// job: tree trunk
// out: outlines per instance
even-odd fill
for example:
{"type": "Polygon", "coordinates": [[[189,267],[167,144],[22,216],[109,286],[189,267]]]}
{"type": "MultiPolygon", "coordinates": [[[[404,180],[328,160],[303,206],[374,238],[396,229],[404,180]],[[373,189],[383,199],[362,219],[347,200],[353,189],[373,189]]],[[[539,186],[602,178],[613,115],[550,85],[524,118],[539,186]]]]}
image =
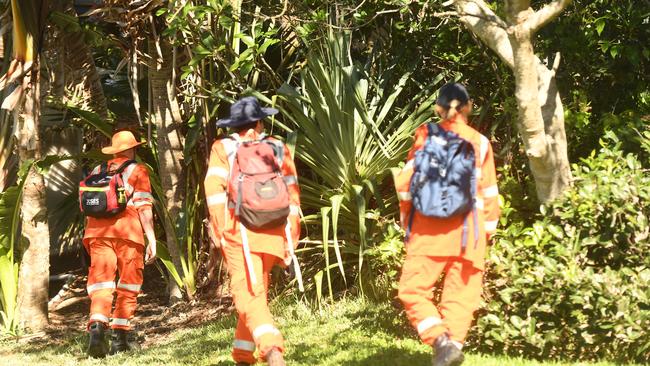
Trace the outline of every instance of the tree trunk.
{"type": "MultiPolygon", "coordinates": [[[[164,40],[159,40],[157,45],[155,40],[149,40],[149,49],[153,59],[149,65],[149,80],[151,85],[153,112],[153,118],[156,128],[156,137],[159,165],[159,173],[165,202],[163,202],[167,214],[163,221],[165,228],[168,249],[173,262],[179,274],[184,278],[183,268],[181,262],[177,237],[177,229],[174,223],[178,223],[181,218],[181,206],[185,196],[183,181],[183,146],[182,137],[179,130],[181,119],[180,107],[176,98],[175,81],[175,51],[172,45],[164,40]]],[[[171,292],[170,297],[178,296],[171,292]]],[[[192,295],[189,290],[188,296],[192,295]]]]}
{"type": "MultiPolygon", "coordinates": [[[[45,201],[45,186],[43,177],[33,167],[27,176],[23,192],[21,207],[22,227],[22,243],[21,248],[22,256],[19,274],[17,310],[20,327],[33,331],[41,330],[48,325],[48,314],[47,310],[49,279],[49,263],[50,243],[45,201]]],[[[16,129],[18,151],[21,162],[41,159],[39,134],[40,92],[40,79],[37,59],[35,60],[24,102],[20,109],[14,113],[16,129]]]]}
{"type": "Polygon", "coordinates": [[[534,13],[526,0],[509,0],[507,8],[508,14],[508,24],[499,18],[482,0],[460,0],[455,2],[457,10],[461,15],[461,21],[504,61],[514,72],[516,83],[516,96],[518,107],[518,128],[524,144],[536,185],[537,195],[541,202],[551,201],[563,192],[571,183],[571,176],[564,125],[564,112],[559,92],[556,85],[555,73],[559,64],[559,55],[550,69],[535,55],[532,42],[536,30],[556,16],[570,1],[556,0],[534,13]]]}

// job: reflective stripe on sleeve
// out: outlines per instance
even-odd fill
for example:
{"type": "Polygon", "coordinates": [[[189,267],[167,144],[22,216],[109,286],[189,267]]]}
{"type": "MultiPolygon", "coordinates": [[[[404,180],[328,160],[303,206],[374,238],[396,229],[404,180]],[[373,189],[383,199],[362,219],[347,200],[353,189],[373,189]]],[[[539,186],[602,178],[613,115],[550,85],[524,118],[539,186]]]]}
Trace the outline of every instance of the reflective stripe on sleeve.
{"type": "Polygon", "coordinates": [[[421,334],[428,330],[429,329],[435,326],[442,325],[443,323],[442,319],[441,319],[437,317],[428,317],[418,323],[417,328],[418,333],[421,334]]]}
{"type": "Polygon", "coordinates": [[[301,215],[300,214],[300,206],[296,205],[290,205],[289,207],[290,211],[290,215],[297,216],[301,215]]]}
{"type": "Polygon", "coordinates": [[[227,201],[227,196],[225,192],[221,192],[207,197],[207,202],[208,206],[210,206],[220,204],[225,204],[227,201]]]}
{"type": "Polygon", "coordinates": [[[495,220],[491,221],[485,221],[485,230],[488,232],[492,232],[496,231],[498,223],[498,220],[495,220]]]}
{"type": "Polygon", "coordinates": [[[277,328],[270,324],[263,324],[254,329],[253,334],[254,339],[258,339],[263,336],[267,334],[277,335],[281,334],[277,328]]]}
{"type": "Polygon", "coordinates": [[[293,185],[298,183],[297,177],[293,175],[286,175],[288,176],[283,176],[283,178],[284,182],[288,185],[293,185]]]}
{"type": "Polygon", "coordinates": [[[484,209],[484,202],[482,198],[476,198],[475,201],[475,207],[478,209],[484,209]]]}
{"type": "Polygon", "coordinates": [[[100,282],[92,284],[87,286],[87,292],[89,295],[93,292],[103,289],[114,289],[115,287],[115,282],[113,281],[108,281],[104,282],[100,282]]]}
{"type": "Polygon", "coordinates": [[[106,316],[102,314],[97,313],[90,315],[90,322],[94,321],[98,321],[106,323],[109,323],[110,319],[106,316]]]}
{"type": "Polygon", "coordinates": [[[482,175],[482,169],[480,168],[475,168],[475,171],[474,171],[476,179],[479,180],[480,180],[480,179],[482,175]]]}
{"type": "Polygon", "coordinates": [[[489,145],[489,141],[486,137],[481,134],[480,135],[480,166],[482,166],[486,159],[489,145]]]}
{"type": "Polygon", "coordinates": [[[484,189],[483,190],[483,194],[484,198],[492,198],[498,196],[499,193],[497,185],[493,185],[484,189]]]}
{"type": "Polygon", "coordinates": [[[112,323],[112,325],[123,326],[130,326],[130,322],[129,319],[119,318],[113,318],[112,323]]]}
{"type": "Polygon", "coordinates": [[[229,171],[226,169],[222,167],[210,167],[207,172],[206,174],[206,178],[213,176],[219,177],[225,179],[227,179],[229,175],[229,171]]]}
{"type": "Polygon", "coordinates": [[[132,197],[132,199],[136,200],[137,199],[146,199],[153,200],[153,195],[149,192],[135,192],[132,197]]]}
{"type": "Polygon", "coordinates": [[[255,343],[248,341],[239,339],[235,339],[233,343],[233,348],[251,352],[255,351],[256,347],[255,343]]]}
{"type": "Polygon", "coordinates": [[[407,161],[403,169],[406,170],[404,169],[409,169],[413,168],[414,164],[414,159],[411,159],[407,161]]]}
{"type": "Polygon", "coordinates": [[[412,198],[411,193],[407,191],[405,192],[397,192],[398,198],[401,201],[410,201],[412,198]]]}
{"type": "Polygon", "coordinates": [[[151,205],[153,204],[149,201],[138,201],[133,203],[133,206],[137,207],[148,206],[146,205],[151,205]]]}
{"type": "Polygon", "coordinates": [[[141,286],[140,284],[134,284],[118,283],[117,288],[120,289],[124,289],[133,292],[140,292],[141,286]]]}

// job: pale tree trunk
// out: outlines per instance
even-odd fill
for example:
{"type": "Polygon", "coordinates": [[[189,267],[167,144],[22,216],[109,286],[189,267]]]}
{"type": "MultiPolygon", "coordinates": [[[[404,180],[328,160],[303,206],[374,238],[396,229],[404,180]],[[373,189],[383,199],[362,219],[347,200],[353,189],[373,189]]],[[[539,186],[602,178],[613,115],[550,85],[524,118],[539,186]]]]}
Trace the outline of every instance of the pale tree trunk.
{"type": "MultiPolygon", "coordinates": [[[[47,326],[48,322],[47,304],[48,300],[50,240],[45,201],[45,185],[43,176],[32,167],[26,178],[21,203],[22,231],[22,237],[24,244],[20,245],[22,254],[18,284],[18,300],[17,304],[19,324],[21,328],[33,331],[41,330],[47,326]]],[[[41,158],[39,133],[40,95],[40,80],[37,60],[30,74],[31,80],[25,96],[24,104],[14,113],[18,151],[22,163],[31,160],[37,160],[41,158]]]]}
{"type": "Polygon", "coordinates": [[[557,197],[571,184],[571,175],[564,124],[564,112],[559,92],[556,83],[555,74],[559,64],[559,53],[550,68],[535,55],[533,45],[535,34],[542,26],[558,16],[572,0],[555,0],[536,12],[531,9],[529,0],[507,0],[507,22],[498,17],[483,0],[456,0],[455,4],[462,22],[490,48],[512,69],[515,77],[515,95],[518,107],[518,127],[536,184],[537,194],[541,202],[547,202],[557,197]]]}
{"type": "MultiPolygon", "coordinates": [[[[181,206],[185,196],[183,181],[183,142],[179,129],[182,118],[179,104],[176,97],[175,82],[175,48],[165,40],[160,39],[157,43],[154,39],[149,41],[149,53],[152,57],[149,65],[149,80],[151,84],[151,94],[153,110],[153,118],[156,128],[156,137],[159,165],[159,173],[165,202],[163,204],[167,212],[167,217],[163,218],[168,249],[173,262],[179,274],[183,277],[183,269],[181,263],[175,224],[181,216],[181,206]]],[[[179,295],[170,291],[170,301],[179,295]]],[[[192,295],[188,290],[188,296],[192,295]]]]}

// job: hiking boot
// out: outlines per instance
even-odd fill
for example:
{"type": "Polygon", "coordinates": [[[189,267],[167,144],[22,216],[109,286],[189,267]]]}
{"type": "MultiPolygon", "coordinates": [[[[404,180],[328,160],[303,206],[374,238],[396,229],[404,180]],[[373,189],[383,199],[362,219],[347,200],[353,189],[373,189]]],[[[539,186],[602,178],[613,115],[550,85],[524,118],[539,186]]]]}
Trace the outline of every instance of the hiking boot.
{"type": "Polygon", "coordinates": [[[122,329],[113,329],[112,332],[110,354],[113,355],[117,353],[122,352],[138,349],[140,347],[136,344],[128,341],[129,331],[122,329]]]}
{"type": "Polygon", "coordinates": [[[266,360],[269,366],[286,366],[282,353],[277,348],[273,348],[272,350],[268,352],[266,356],[266,360]]]}
{"type": "Polygon", "coordinates": [[[446,333],[435,339],[434,345],[435,352],[432,363],[433,366],[458,366],[462,364],[464,360],[464,357],[462,352],[457,345],[456,345],[450,340],[448,335],[446,333]]]}
{"type": "Polygon", "coordinates": [[[106,356],[109,350],[107,341],[106,336],[106,331],[107,327],[103,323],[99,322],[92,322],[89,327],[89,339],[88,348],[86,353],[91,357],[96,358],[102,358],[106,356]]]}

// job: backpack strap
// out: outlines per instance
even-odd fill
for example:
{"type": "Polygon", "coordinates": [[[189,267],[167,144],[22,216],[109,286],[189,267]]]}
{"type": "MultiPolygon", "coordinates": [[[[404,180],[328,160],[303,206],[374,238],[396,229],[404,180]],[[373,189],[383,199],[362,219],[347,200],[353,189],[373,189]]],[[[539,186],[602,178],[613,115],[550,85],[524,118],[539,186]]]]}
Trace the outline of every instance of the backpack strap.
{"type": "Polygon", "coordinates": [[[130,159],[121,164],[115,171],[115,172],[119,174],[123,172],[128,166],[134,163],[138,163],[135,160],[131,159],[130,159]]]}
{"type": "MultiPolygon", "coordinates": [[[[109,163],[105,162],[101,164],[100,165],[100,173],[102,174],[106,174],[108,170],[108,164],[109,163]]],[[[92,175],[92,172],[91,173],[92,175]]]]}

